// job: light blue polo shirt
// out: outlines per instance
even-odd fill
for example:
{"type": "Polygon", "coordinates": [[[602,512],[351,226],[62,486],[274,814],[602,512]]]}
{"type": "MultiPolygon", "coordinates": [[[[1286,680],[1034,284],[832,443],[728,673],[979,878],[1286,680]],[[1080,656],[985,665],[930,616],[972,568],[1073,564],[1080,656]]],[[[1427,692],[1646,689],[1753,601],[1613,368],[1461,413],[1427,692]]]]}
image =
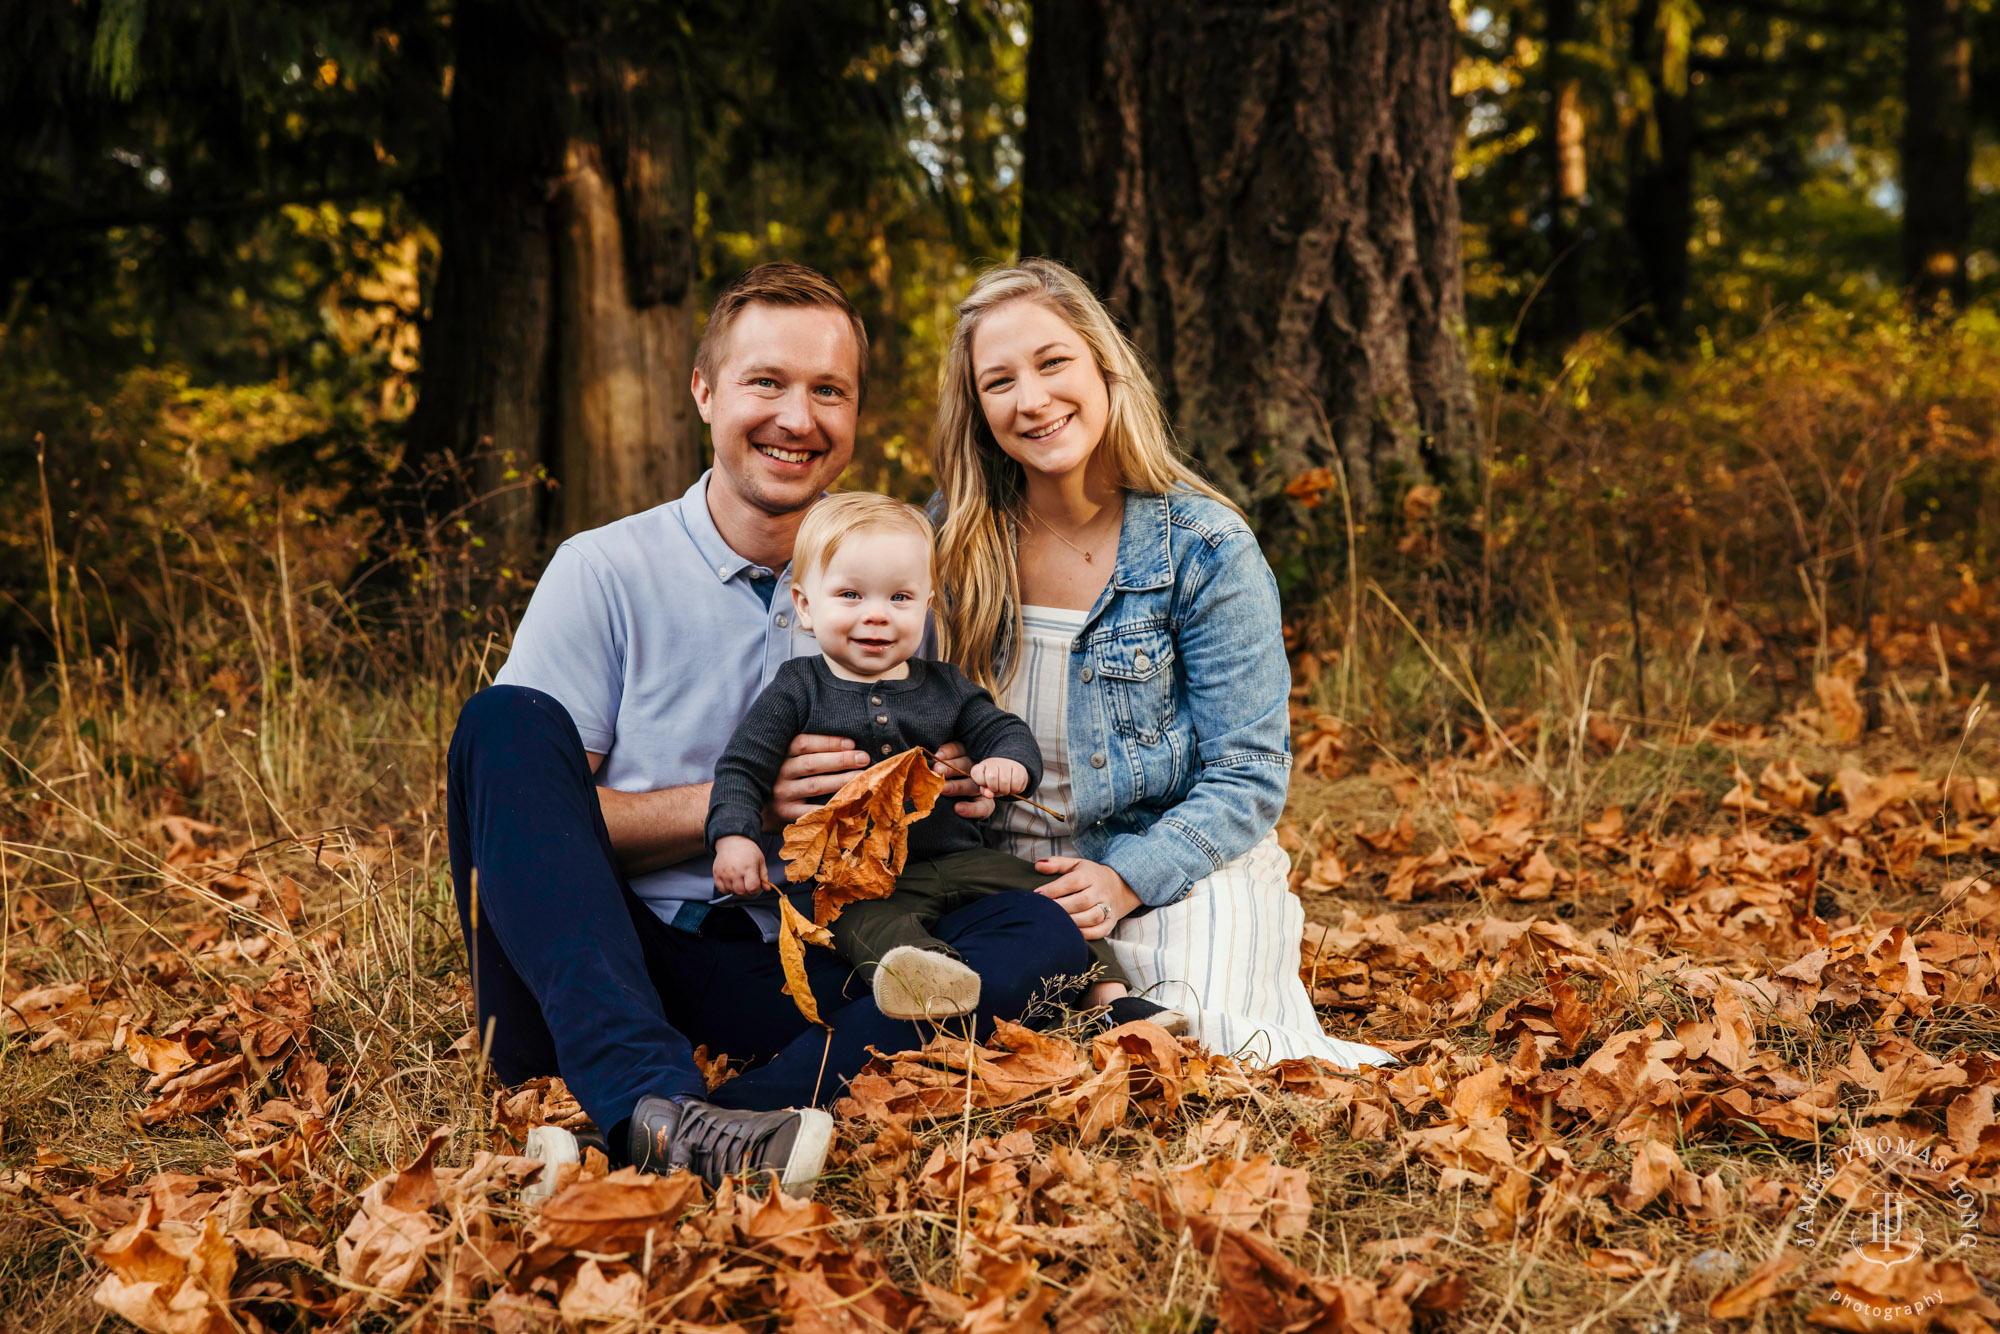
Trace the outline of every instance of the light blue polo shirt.
{"type": "MultiPolygon", "coordinates": [[[[570,538],[558,549],[537,585],[496,683],[536,688],[561,701],[575,723],[587,751],[605,754],[596,781],[616,790],[638,792],[708,782],[735,726],[786,659],[818,651],[812,635],[798,628],[790,593],[790,566],[778,572],[754,565],[725,544],[705,504],[710,473],[704,473],[682,498],[570,538]],[[768,605],[752,581],[776,577],[768,605]]],[[[689,930],[697,929],[708,905],[728,898],[715,892],[711,857],[704,856],[631,878],[632,888],[665,922],[689,930]]],[[[764,838],[773,884],[786,884],[777,835],[764,838]]],[[[776,935],[775,907],[747,904],[768,939],[776,935]]]]}

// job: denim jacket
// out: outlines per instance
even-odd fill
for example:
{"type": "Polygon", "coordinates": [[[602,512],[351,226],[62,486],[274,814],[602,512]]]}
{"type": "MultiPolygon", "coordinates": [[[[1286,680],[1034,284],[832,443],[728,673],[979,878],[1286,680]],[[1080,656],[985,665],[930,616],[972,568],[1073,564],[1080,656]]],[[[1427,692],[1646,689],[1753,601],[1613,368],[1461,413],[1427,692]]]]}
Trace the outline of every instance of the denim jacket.
{"type": "Polygon", "coordinates": [[[1286,798],[1290,765],[1288,699],[1291,683],[1275,580],[1247,523],[1229,508],[1199,493],[1129,493],[1126,497],[1115,571],[1073,644],[1068,685],[1068,761],[1072,794],[1069,824],[1081,855],[1114,868],[1144,903],[1155,908],[1181,899],[1196,882],[1247,851],[1275,826],[1286,798]]]}

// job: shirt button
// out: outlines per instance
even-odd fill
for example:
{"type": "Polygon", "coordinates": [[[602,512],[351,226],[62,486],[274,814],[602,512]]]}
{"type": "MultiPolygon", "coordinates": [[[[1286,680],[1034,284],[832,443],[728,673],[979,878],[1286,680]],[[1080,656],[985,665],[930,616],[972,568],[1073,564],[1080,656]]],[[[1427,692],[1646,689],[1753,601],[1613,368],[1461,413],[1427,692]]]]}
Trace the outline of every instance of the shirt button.
{"type": "Polygon", "coordinates": [[[1090,763],[1094,768],[1101,769],[1105,767],[1107,761],[1104,753],[1099,752],[1091,754],[1090,763]]]}
{"type": "Polygon", "coordinates": [[[886,725],[889,721],[887,714],[877,714],[875,720],[878,725],[886,725]]]}
{"type": "Polygon", "coordinates": [[[729,574],[729,567],[726,565],[718,565],[716,569],[718,576],[726,579],[729,574]]]}
{"type": "Polygon", "coordinates": [[[1080,680],[1086,684],[1090,683],[1094,678],[1094,673],[1093,669],[1089,667],[1084,667],[1080,674],[1080,680]]]}
{"type": "Polygon", "coordinates": [[[884,743],[881,748],[881,753],[886,756],[892,753],[892,745],[888,743],[884,743]]]}
{"type": "Polygon", "coordinates": [[[786,628],[789,624],[787,615],[781,613],[777,615],[775,619],[776,625],[780,628],[786,628]]]}

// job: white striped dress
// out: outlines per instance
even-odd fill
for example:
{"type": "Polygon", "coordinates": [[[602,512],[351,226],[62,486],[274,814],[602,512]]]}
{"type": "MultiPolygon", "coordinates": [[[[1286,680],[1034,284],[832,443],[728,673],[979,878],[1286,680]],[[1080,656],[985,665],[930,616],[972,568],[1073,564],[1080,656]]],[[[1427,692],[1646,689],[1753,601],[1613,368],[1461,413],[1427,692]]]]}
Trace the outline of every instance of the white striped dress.
{"type": "MultiPolygon", "coordinates": [[[[1178,903],[1124,919],[1110,936],[1114,952],[1140,994],[1189,1014],[1191,1034],[1210,1050],[1264,1062],[1311,1056],[1345,1067],[1394,1064],[1396,1059],[1373,1047],[1336,1040],[1323,1031],[1299,975],[1304,910],[1288,887],[1289,863],[1272,832],[1242,856],[1200,881],[1178,903]]],[[[1026,605],[1021,662],[1000,703],[1029,723],[1043,752],[1044,776],[1035,799],[1057,811],[1071,810],[1067,741],[1067,690],[1072,641],[1086,622],[1086,612],[1026,605]]],[[[1026,859],[1079,855],[1065,826],[1021,802],[1006,802],[994,817],[1009,852],[1026,859]]]]}

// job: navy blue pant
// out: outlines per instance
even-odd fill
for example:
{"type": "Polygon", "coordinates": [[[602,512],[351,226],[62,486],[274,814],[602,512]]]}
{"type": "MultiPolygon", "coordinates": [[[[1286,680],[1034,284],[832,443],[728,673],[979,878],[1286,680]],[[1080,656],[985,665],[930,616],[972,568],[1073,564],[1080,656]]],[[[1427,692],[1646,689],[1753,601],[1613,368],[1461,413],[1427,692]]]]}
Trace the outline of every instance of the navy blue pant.
{"type": "MultiPolygon", "coordinates": [[[[762,941],[746,914],[729,906],[712,910],[700,936],[668,928],[632,893],[617,867],[581,740],[569,715],[553,697],[531,689],[498,685],[472,696],[460,714],[449,753],[448,812],[451,864],[462,929],[474,958],[481,1034],[492,1024],[491,1060],[504,1083],[559,1073],[591,1119],[606,1130],[627,1117],[642,1095],[708,1095],[692,1056],[695,1045],[757,1065],[719,1089],[711,1101],[738,1108],[769,1109],[833,1100],[867,1061],[870,1045],[886,1053],[921,1047],[931,1030],[881,1015],[851,966],[826,949],[807,948],[810,984],[832,1032],[830,1045],[785,996],[777,948],[762,941]],[[479,917],[476,933],[469,912],[476,867],[479,917]]],[[[1053,977],[1082,975],[1090,965],[1085,943],[1065,912],[1051,900],[1025,893],[994,896],[944,916],[935,932],[982,976],[981,1034],[999,1017],[1018,1017],[1053,977]]]]}

